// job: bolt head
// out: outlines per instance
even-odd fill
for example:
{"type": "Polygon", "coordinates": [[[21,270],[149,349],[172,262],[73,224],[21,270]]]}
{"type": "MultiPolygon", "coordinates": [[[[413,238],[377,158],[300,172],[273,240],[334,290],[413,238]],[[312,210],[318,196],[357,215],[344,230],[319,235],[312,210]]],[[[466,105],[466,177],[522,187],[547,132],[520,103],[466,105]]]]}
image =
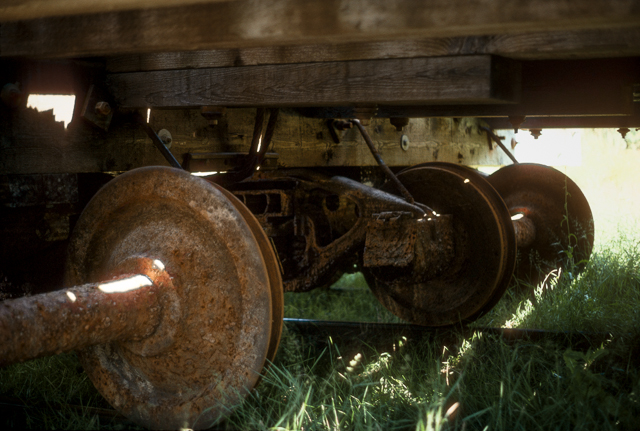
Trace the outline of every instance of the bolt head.
{"type": "Polygon", "coordinates": [[[96,114],[101,116],[105,116],[105,117],[111,114],[112,110],[108,102],[104,101],[100,101],[96,103],[95,108],[95,112],[96,114]]]}
{"type": "Polygon", "coordinates": [[[401,140],[401,147],[404,151],[408,151],[409,147],[409,137],[406,135],[402,135],[401,140]]]}

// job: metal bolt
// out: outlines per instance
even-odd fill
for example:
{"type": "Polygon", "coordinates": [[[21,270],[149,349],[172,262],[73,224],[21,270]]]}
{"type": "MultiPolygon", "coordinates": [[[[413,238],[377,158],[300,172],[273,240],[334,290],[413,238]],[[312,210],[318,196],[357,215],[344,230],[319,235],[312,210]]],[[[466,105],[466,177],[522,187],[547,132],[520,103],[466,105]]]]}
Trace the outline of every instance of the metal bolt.
{"type": "Polygon", "coordinates": [[[170,148],[172,144],[172,136],[170,132],[166,129],[161,129],[157,134],[167,148],[170,148]]]}
{"type": "Polygon", "coordinates": [[[22,97],[22,93],[16,84],[8,83],[3,86],[1,91],[0,98],[5,104],[11,108],[17,108],[20,104],[22,97]]]}
{"type": "Polygon", "coordinates": [[[623,139],[625,139],[627,134],[630,130],[631,129],[624,127],[622,127],[616,130],[621,134],[621,135],[623,139]]]}
{"type": "Polygon", "coordinates": [[[408,151],[409,147],[409,142],[410,144],[409,137],[406,135],[402,135],[401,138],[401,147],[404,151],[408,151]]]}
{"type": "Polygon", "coordinates": [[[104,101],[101,101],[97,102],[94,109],[96,114],[105,117],[111,114],[112,111],[111,107],[108,102],[104,101]]]}
{"type": "Polygon", "coordinates": [[[519,128],[521,124],[525,121],[526,116],[509,116],[508,119],[510,123],[514,128],[514,133],[518,133],[519,128]]]}
{"type": "Polygon", "coordinates": [[[396,131],[400,132],[404,130],[402,129],[409,124],[409,118],[403,117],[393,117],[391,118],[390,119],[390,123],[396,127],[396,131]]]}
{"type": "Polygon", "coordinates": [[[201,106],[201,116],[207,120],[209,126],[213,126],[217,125],[219,120],[223,117],[226,109],[225,107],[217,106],[201,106]]]}

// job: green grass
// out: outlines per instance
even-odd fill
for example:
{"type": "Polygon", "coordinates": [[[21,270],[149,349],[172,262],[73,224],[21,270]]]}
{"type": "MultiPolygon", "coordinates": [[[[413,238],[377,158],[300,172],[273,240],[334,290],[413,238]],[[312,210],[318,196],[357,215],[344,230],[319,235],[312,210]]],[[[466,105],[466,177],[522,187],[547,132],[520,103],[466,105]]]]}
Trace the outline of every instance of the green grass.
{"type": "Polygon", "coordinates": [[[345,274],[331,287],[315,289],[311,291],[302,293],[285,292],[285,316],[291,318],[297,318],[344,321],[362,321],[382,323],[399,323],[403,321],[395,316],[379,303],[368,287],[362,273],[358,272],[351,274],[345,274]]]}
{"type": "MultiPolygon", "coordinates": [[[[481,333],[445,351],[436,344],[408,344],[398,340],[398,350],[380,353],[366,345],[358,355],[344,356],[340,345],[332,342],[321,352],[308,341],[285,329],[279,354],[259,385],[233,412],[227,420],[215,426],[224,429],[472,430],[637,429],[640,409],[640,243],[634,240],[622,239],[597,249],[581,275],[571,270],[553,274],[532,293],[508,293],[495,308],[477,323],[484,326],[503,326],[613,333],[603,345],[595,345],[586,352],[554,338],[537,342],[521,341],[509,344],[497,337],[481,333]]],[[[18,397],[35,408],[6,410],[2,417],[5,427],[21,428],[106,429],[130,428],[128,424],[103,420],[81,409],[59,408],[65,404],[105,407],[105,403],[85,378],[73,353],[18,364],[0,371],[0,395],[7,397],[18,397]]],[[[381,307],[363,283],[362,275],[348,275],[332,288],[285,296],[285,312],[288,317],[393,322],[398,320],[381,307]]]]}
{"type": "Polygon", "coordinates": [[[85,407],[102,408],[110,408],[109,404],[102,398],[83,371],[78,361],[76,354],[72,352],[15,364],[0,371],[0,418],[5,428],[24,429],[123,429],[122,423],[108,418],[103,420],[85,407]],[[22,408],[14,405],[13,399],[19,399],[26,407],[22,408]]]}
{"type": "Polygon", "coordinates": [[[555,330],[577,330],[589,332],[601,332],[626,333],[640,329],[640,241],[619,239],[596,250],[583,271],[578,274],[570,268],[548,274],[546,281],[533,289],[533,295],[528,293],[518,294],[510,290],[492,311],[478,321],[477,325],[533,328],[555,330]]]}

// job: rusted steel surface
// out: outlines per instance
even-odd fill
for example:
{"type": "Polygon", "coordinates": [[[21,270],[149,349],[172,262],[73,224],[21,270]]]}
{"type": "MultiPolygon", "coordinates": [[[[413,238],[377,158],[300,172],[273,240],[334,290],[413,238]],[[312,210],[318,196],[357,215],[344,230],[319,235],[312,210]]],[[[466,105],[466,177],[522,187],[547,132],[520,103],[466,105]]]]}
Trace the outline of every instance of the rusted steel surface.
{"type": "Polygon", "coordinates": [[[415,249],[416,258],[409,266],[401,268],[389,266],[369,269],[365,272],[370,288],[383,305],[398,316],[412,323],[428,326],[444,326],[474,319],[494,306],[508,286],[515,262],[516,248],[513,226],[508,211],[500,197],[481,175],[466,167],[447,163],[429,163],[402,172],[397,176],[411,192],[418,202],[422,202],[433,208],[432,218],[445,220],[442,214],[452,219],[433,225],[443,231],[437,235],[422,240],[418,236],[415,249]],[[435,267],[430,260],[434,255],[440,258],[435,267]]]}
{"type": "Polygon", "coordinates": [[[274,231],[269,225],[269,220],[273,218],[288,217],[293,216],[293,196],[284,190],[270,188],[265,190],[241,190],[235,189],[233,195],[249,208],[253,216],[258,219],[267,232],[274,231]]]}
{"type": "Polygon", "coordinates": [[[516,241],[518,248],[526,248],[530,247],[535,240],[536,235],[536,231],[535,224],[527,217],[522,214],[517,214],[512,217],[513,224],[516,237],[516,241]]]}
{"type": "MultiPolygon", "coordinates": [[[[0,336],[3,341],[0,345],[0,367],[16,362],[77,349],[97,344],[103,344],[114,340],[127,341],[144,339],[154,332],[159,325],[161,312],[158,289],[172,288],[170,278],[165,274],[150,270],[138,273],[143,275],[150,284],[127,292],[107,293],[100,289],[98,284],[88,284],[39,295],[24,297],[0,302],[0,336]]],[[[129,276],[119,276],[126,281],[133,279],[129,276]]]]}
{"type": "Polygon", "coordinates": [[[410,217],[411,213],[393,212],[374,213],[368,225],[363,256],[363,267],[388,266],[406,266],[414,259],[414,248],[417,232],[424,220],[420,222],[410,217]]]}
{"type": "Polygon", "coordinates": [[[536,164],[520,164],[504,167],[488,177],[488,180],[501,196],[506,204],[511,215],[522,214],[535,225],[535,239],[527,245],[522,244],[518,249],[518,258],[515,275],[520,279],[535,285],[551,271],[560,267],[567,267],[569,253],[579,268],[590,257],[594,241],[594,221],[590,207],[584,195],[576,184],[564,174],[550,167],[536,164]]]}
{"type": "MultiPolygon", "coordinates": [[[[416,220],[425,216],[425,211],[422,207],[410,204],[394,195],[369,187],[345,177],[330,177],[304,170],[280,170],[257,173],[254,177],[255,181],[280,179],[295,182],[295,187],[289,189],[293,210],[293,217],[287,222],[282,222],[281,235],[274,235],[274,240],[284,267],[283,279],[285,291],[308,291],[324,283],[342,266],[349,263],[358,250],[363,248],[368,230],[372,228],[369,223],[376,214],[387,211],[408,213],[410,218],[416,220]]],[[[274,231],[268,220],[266,224],[261,220],[266,231],[274,231]]],[[[263,193],[273,193],[265,189],[263,193]]]]}
{"type": "Polygon", "coordinates": [[[163,315],[157,331],[162,337],[126,342],[116,341],[83,349],[78,354],[86,372],[103,396],[120,412],[140,425],[154,429],[205,428],[218,418],[229,413],[228,406],[237,404],[257,382],[273,340],[273,309],[269,275],[258,244],[244,217],[224,195],[211,184],[184,171],[169,168],[151,167],[131,171],[114,179],[94,197],[79,220],[70,243],[67,277],[68,285],[83,284],[101,279],[133,258],[146,257],[162,261],[175,287],[172,293],[159,298],[163,315]]]}

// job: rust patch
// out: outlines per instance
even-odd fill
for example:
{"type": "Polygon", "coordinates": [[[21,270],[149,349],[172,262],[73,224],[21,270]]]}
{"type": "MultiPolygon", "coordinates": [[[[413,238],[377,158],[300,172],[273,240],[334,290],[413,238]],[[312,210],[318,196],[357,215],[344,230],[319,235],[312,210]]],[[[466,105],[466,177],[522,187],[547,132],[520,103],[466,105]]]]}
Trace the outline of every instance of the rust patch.
{"type": "Polygon", "coordinates": [[[565,251],[571,247],[574,261],[580,269],[590,257],[594,241],[594,221],[588,201],[578,186],[564,174],[550,167],[536,164],[518,164],[504,167],[488,177],[489,181],[502,197],[511,215],[524,214],[527,219],[532,222],[535,229],[535,236],[530,242],[520,241],[518,250],[519,256],[515,273],[518,278],[535,285],[545,277],[550,271],[567,265],[567,255],[565,251]]]}
{"type": "Polygon", "coordinates": [[[403,267],[409,264],[414,258],[413,249],[419,226],[427,220],[421,219],[417,220],[411,218],[411,213],[395,212],[374,213],[368,225],[363,257],[364,267],[391,266],[403,267]]]}
{"type": "Polygon", "coordinates": [[[170,168],[151,167],[134,170],[119,176],[98,192],[83,213],[71,238],[66,278],[69,286],[101,279],[124,265],[132,257],[148,257],[162,262],[175,288],[175,297],[160,298],[164,318],[158,328],[172,342],[161,346],[156,343],[111,342],[87,348],[80,352],[81,361],[91,379],[105,398],[124,415],[147,428],[205,428],[229,412],[227,407],[237,404],[257,383],[271,342],[272,316],[272,296],[267,268],[253,233],[242,215],[223,193],[207,182],[184,171],[170,168]]]}
{"type": "Polygon", "coordinates": [[[395,314],[411,323],[429,326],[444,326],[472,320],[495,305],[506,289],[512,274],[516,251],[515,238],[509,214],[500,197],[484,178],[469,168],[452,164],[435,162],[420,165],[401,172],[398,176],[418,202],[426,204],[433,209],[429,216],[433,220],[418,231],[414,253],[414,259],[408,268],[396,268],[389,266],[371,269],[365,273],[370,287],[382,304],[395,314]]]}
{"type": "Polygon", "coordinates": [[[135,272],[119,273],[113,280],[127,281],[132,280],[132,275],[143,274],[151,285],[124,292],[109,293],[100,289],[100,284],[89,284],[38,295],[3,301],[0,305],[0,335],[4,341],[0,344],[0,367],[16,362],[117,340],[123,341],[144,339],[155,332],[161,320],[160,291],[164,289],[173,289],[166,273],[138,267],[135,272]]]}

